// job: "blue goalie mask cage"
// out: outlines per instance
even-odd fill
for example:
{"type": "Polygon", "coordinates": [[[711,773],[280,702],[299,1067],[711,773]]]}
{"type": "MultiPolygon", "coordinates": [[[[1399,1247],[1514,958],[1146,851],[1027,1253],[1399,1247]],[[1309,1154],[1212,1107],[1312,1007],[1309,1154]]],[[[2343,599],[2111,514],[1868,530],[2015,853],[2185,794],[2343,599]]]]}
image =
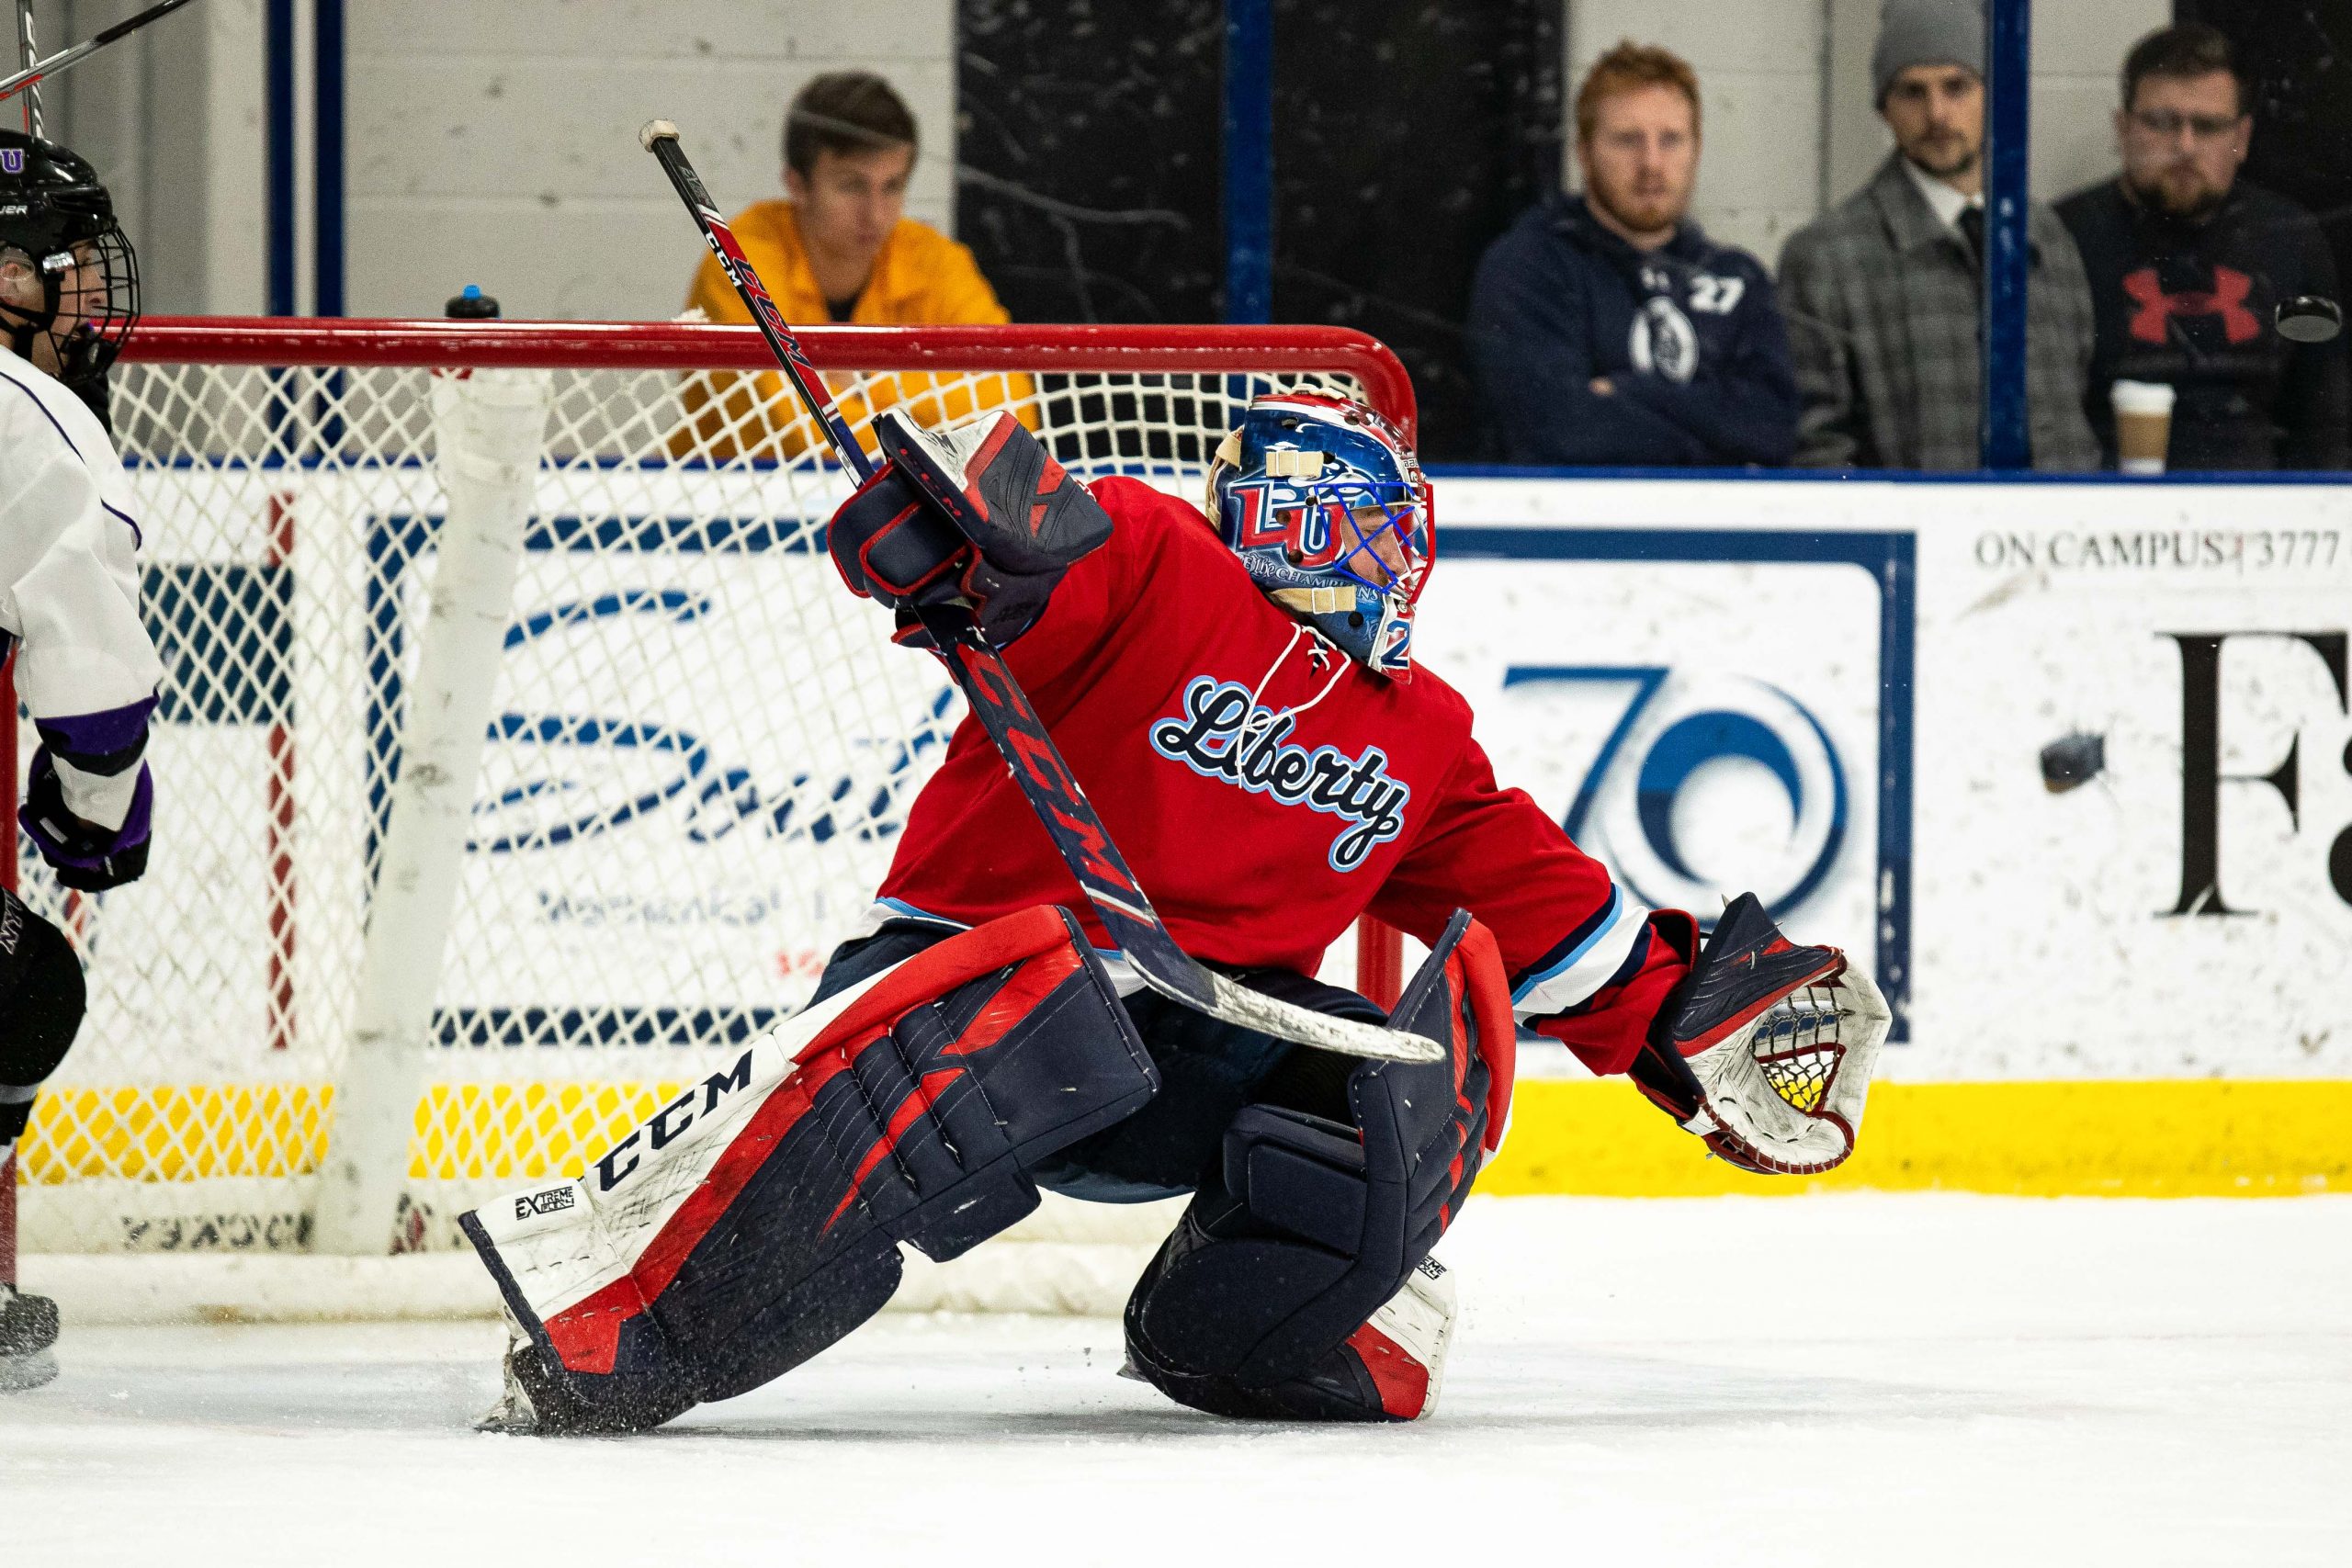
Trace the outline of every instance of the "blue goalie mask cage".
{"type": "Polygon", "coordinates": [[[1258,396],[1219,447],[1211,468],[1207,510],[1224,540],[1269,597],[1367,668],[1397,682],[1409,679],[1413,607],[1426,584],[1432,558],[1434,518],[1431,488],[1402,434],[1374,410],[1345,399],[1309,392],[1258,396]]]}

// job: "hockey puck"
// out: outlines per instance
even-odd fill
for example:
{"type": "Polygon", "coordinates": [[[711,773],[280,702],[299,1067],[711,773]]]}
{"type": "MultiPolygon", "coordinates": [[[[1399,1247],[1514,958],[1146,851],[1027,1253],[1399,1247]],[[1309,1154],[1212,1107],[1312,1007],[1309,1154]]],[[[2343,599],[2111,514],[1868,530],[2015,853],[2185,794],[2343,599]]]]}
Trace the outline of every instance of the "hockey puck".
{"type": "Polygon", "coordinates": [[[2097,777],[2105,768],[2104,738],[2100,735],[2078,733],[2067,736],[2043,748],[2040,754],[2040,765],[2046,790],[2052,794],[2066,793],[2097,777]]]}
{"type": "Polygon", "coordinates": [[[2275,311],[2275,326],[2281,336],[2300,344],[2323,344],[2334,340],[2342,332],[2342,311],[2336,301],[2322,296],[2301,295],[2280,301],[2275,311]]]}

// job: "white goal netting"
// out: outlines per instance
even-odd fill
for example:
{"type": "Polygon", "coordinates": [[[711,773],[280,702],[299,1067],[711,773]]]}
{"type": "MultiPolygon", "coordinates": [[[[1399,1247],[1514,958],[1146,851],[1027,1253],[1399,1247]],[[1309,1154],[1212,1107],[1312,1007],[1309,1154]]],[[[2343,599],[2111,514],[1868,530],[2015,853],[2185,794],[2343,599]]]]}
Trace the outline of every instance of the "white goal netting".
{"type": "MultiPolygon", "coordinates": [[[[830,950],[862,916],[904,811],[961,713],[933,661],[888,646],[888,617],[845,593],[822,547],[822,524],[846,487],[762,381],[714,367],[746,365],[748,328],[609,330],[595,344],[504,325],[497,377],[527,388],[545,413],[511,595],[482,682],[489,716],[445,930],[426,933],[438,960],[391,976],[430,1019],[401,1184],[400,1238],[412,1248],[453,1246],[455,1214],[503,1187],[578,1168],[615,1137],[808,998],[830,950]]],[[[400,357],[354,322],[338,335],[252,323],[233,364],[207,359],[188,327],[154,323],[115,375],[115,426],[141,501],[144,610],[167,671],[151,756],[158,785],[152,871],[141,884],[93,897],[64,892],[20,843],[24,897],[70,931],[86,962],[92,1008],[76,1048],[40,1101],[17,1173],[21,1251],[297,1250],[309,1247],[368,966],[388,962],[371,920],[450,510],[433,384],[447,346],[400,357]]],[[[1133,344],[1121,370],[1060,368],[1050,329],[1003,328],[982,368],[939,370],[920,330],[812,334],[810,350],[855,421],[895,400],[925,420],[1012,406],[1074,472],[1129,471],[1196,499],[1205,457],[1248,396],[1283,385],[1367,391],[1348,367],[1368,342],[1277,371],[1239,330],[1184,359],[1133,344]]]]}

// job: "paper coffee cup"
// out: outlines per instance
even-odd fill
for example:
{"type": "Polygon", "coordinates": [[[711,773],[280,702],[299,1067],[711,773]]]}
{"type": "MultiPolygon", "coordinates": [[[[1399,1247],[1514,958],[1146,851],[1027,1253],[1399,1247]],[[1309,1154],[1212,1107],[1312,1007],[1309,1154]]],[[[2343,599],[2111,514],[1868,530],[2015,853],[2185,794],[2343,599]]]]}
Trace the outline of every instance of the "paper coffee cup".
{"type": "Polygon", "coordinates": [[[2116,425],[2120,472],[2126,474],[2159,474],[2165,472],[2170,423],[2177,391],[2170,384],[2119,379],[2112,384],[2110,395],[2116,425]]]}

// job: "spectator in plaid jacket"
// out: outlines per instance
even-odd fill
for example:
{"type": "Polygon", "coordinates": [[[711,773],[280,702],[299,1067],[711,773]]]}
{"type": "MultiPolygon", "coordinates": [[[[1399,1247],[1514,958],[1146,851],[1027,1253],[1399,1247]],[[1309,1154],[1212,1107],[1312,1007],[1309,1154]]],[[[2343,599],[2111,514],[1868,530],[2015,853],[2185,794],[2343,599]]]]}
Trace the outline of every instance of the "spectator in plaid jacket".
{"type": "MultiPolygon", "coordinates": [[[[1871,68],[1878,106],[1899,145],[1863,189],[1790,238],[1781,256],[1779,282],[1803,409],[1795,462],[1806,466],[1959,469],[1978,466],[1982,296],[1983,0],[1887,0],[1871,68]]],[[[2083,470],[2098,467],[2100,452],[2082,406],[2094,340],[2092,300],[2078,252],[2051,209],[2033,203],[2028,211],[2029,276],[2026,375],[2031,463],[2039,469],[2083,470]]]]}

